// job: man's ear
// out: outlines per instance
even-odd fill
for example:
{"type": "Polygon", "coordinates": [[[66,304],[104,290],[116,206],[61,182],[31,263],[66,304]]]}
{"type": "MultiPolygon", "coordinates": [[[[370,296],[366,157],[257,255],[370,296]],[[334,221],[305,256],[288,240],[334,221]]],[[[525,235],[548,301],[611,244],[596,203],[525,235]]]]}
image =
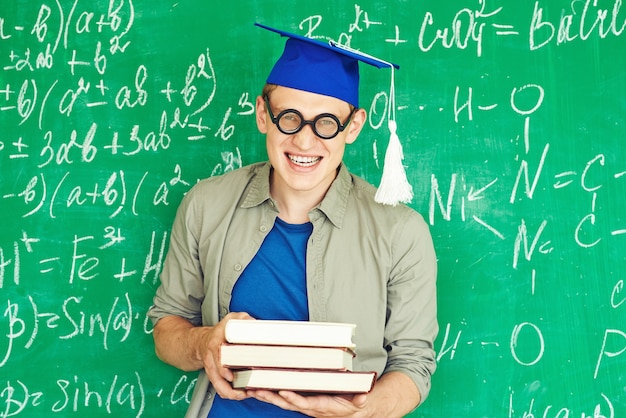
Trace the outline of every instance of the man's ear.
{"type": "Polygon", "coordinates": [[[367,114],[365,110],[359,107],[354,113],[350,122],[348,126],[348,133],[346,137],[346,144],[352,144],[356,140],[366,122],[367,118],[367,114]]]}
{"type": "Polygon", "coordinates": [[[268,113],[266,108],[265,101],[262,96],[257,96],[256,101],[256,114],[255,116],[258,130],[263,134],[267,134],[267,123],[268,113]]]}

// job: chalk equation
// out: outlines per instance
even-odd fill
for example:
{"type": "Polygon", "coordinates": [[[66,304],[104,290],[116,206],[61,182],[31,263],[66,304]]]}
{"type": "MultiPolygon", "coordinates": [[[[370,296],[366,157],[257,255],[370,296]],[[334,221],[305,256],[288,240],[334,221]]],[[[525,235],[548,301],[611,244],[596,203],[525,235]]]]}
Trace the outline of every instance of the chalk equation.
{"type": "MultiPolygon", "coordinates": [[[[509,179],[503,179],[509,182],[509,198],[507,203],[512,205],[524,198],[532,200],[535,196],[538,183],[545,175],[546,167],[550,165],[550,143],[543,144],[540,153],[531,154],[531,116],[540,109],[546,93],[545,88],[535,83],[512,88],[509,102],[504,104],[510,107],[512,113],[519,116],[518,134],[514,138],[515,142],[522,142],[522,152],[515,157],[519,162],[516,174],[509,179]],[[516,101],[521,94],[529,95],[535,98],[521,108],[516,101]]],[[[583,231],[593,228],[598,220],[596,209],[599,193],[604,192],[606,198],[610,198],[611,192],[605,183],[607,178],[620,182],[626,173],[626,165],[613,168],[606,167],[606,156],[602,154],[589,156],[589,160],[571,170],[553,172],[548,180],[554,190],[577,187],[584,198],[588,198],[590,203],[589,211],[583,214],[571,232],[571,236],[578,246],[587,248],[597,245],[602,238],[597,238],[590,242],[583,231]]],[[[429,224],[434,225],[439,214],[444,221],[451,221],[456,213],[464,223],[469,218],[491,231],[497,237],[504,240],[507,236],[480,216],[469,213],[471,203],[489,197],[490,190],[503,178],[496,177],[476,186],[464,174],[455,172],[450,175],[449,184],[441,185],[440,180],[436,173],[431,174],[431,189],[428,214],[429,224]]],[[[475,112],[489,112],[503,103],[491,102],[479,105],[473,96],[475,93],[472,87],[467,88],[466,96],[462,99],[458,85],[454,97],[453,109],[455,123],[473,121],[475,112]]],[[[610,231],[610,236],[626,234],[625,225],[617,224],[610,231]]],[[[516,227],[513,234],[526,239],[526,228],[522,219],[520,227],[516,227]]],[[[517,242],[513,265],[515,268],[519,258],[519,242],[517,242]]]]}
{"type": "Polygon", "coordinates": [[[557,19],[552,20],[546,17],[546,3],[535,0],[531,19],[522,26],[506,20],[501,20],[500,14],[506,6],[495,7],[496,1],[480,0],[476,9],[464,8],[457,12],[450,21],[444,21],[433,13],[427,12],[421,22],[418,43],[421,50],[427,52],[437,46],[464,50],[470,48],[475,48],[476,57],[482,56],[486,38],[494,35],[498,37],[521,37],[532,52],[552,45],[560,45],[572,42],[598,38],[620,37],[626,28],[626,14],[621,10],[622,2],[617,0],[604,4],[592,0],[567,2],[557,19]]]}
{"type": "Polygon", "coordinates": [[[27,382],[20,379],[4,381],[0,387],[0,417],[10,417],[22,415],[31,416],[35,414],[73,414],[77,415],[98,413],[139,418],[147,416],[146,411],[148,403],[166,402],[171,405],[189,403],[195,380],[182,375],[172,387],[161,387],[151,391],[146,390],[142,371],[135,371],[130,374],[121,375],[117,374],[104,376],[97,379],[86,378],[81,375],[73,375],[57,379],[53,382],[51,390],[41,389],[41,381],[27,382]]]}
{"type": "Polygon", "coordinates": [[[79,337],[95,338],[97,342],[93,345],[101,346],[104,350],[108,350],[111,343],[124,343],[128,338],[135,321],[143,321],[143,328],[146,333],[151,332],[151,325],[145,316],[133,311],[133,305],[127,292],[122,296],[116,296],[111,302],[106,312],[87,312],[94,308],[84,301],[82,297],[71,296],[60,302],[53,312],[42,310],[32,296],[27,297],[27,301],[8,300],[7,305],[3,312],[3,318],[6,340],[3,346],[7,346],[0,362],[0,367],[9,364],[13,350],[29,350],[38,339],[51,339],[39,336],[47,330],[54,330],[59,340],[67,340],[79,337]]]}
{"type": "Polygon", "coordinates": [[[173,211],[186,191],[201,178],[221,174],[241,167],[244,163],[240,145],[231,142],[241,121],[252,121],[255,99],[247,89],[231,92],[232,98],[217,103],[218,67],[210,47],[216,40],[197,43],[181,57],[178,68],[143,55],[141,18],[147,5],[131,0],[86,3],[72,0],[24,6],[14,2],[0,9],[0,120],[5,128],[0,135],[0,213],[12,217],[0,235],[0,370],[7,372],[0,388],[0,417],[43,415],[86,415],[153,416],[154,404],[161,404],[167,410],[185,411],[196,380],[166,367],[156,381],[151,373],[131,367],[115,353],[132,352],[146,362],[159,365],[151,343],[152,324],[146,316],[165,256],[173,211]],[[103,373],[94,363],[82,372],[76,365],[74,350],[90,354],[99,361],[111,363],[103,373]],[[25,373],[13,373],[35,357],[47,361],[37,362],[38,380],[25,373]],[[199,171],[193,162],[202,148],[210,159],[199,171]]]}
{"type": "Polygon", "coordinates": [[[26,273],[35,272],[36,277],[58,281],[61,284],[72,285],[83,282],[96,282],[106,280],[122,283],[132,280],[141,284],[148,283],[155,284],[158,280],[158,275],[163,264],[168,234],[166,230],[158,234],[155,230],[151,232],[148,245],[138,242],[128,243],[123,228],[107,225],[101,230],[99,235],[74,235],[63,238],[63,244],[52,248],[45,244],[45,240],[22,230],[22,235],[15,238],[8,248],[0,247],[0,289],[18,286],[37,286],[37,278],[26,273]],[[134,268],[123,254],[128,250],[128,245],[140,245],[144,254],[133,258],[134,268]],[[114,264],[118,268],[111,269],[114,264]]]}

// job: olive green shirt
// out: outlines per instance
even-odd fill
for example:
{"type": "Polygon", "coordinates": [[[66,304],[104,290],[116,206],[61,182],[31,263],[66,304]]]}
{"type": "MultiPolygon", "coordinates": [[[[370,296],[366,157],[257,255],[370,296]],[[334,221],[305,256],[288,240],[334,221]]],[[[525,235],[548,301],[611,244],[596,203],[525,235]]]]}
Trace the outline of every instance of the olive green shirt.
{"type": "MultiPolygon", "coordinates": [[[[342,165],[323,201],[308,214],[314,228],[307,245],[306,266],[308,301],[310,321],[351,322],[357,325],[354,341],[358,350],[353,369],[375,371],[380,375],[392,371],[401,371],[415,382],[423,401],[429,393],[431,376],[436,366],[433,343],[438,331],[436,316],[436,258],[430,233],[422,216],[405,205],[387,206],[374,202],[375,187],[353,175],[342,165]]],[[[170,245],[150,316],[155,323],[164,316],[176,315],[187,319],[196,325],[214,325],[227,314],[234,284],[260,247],[279,213],[269,191],[270,163],[257,163],[226,174],[201,181],[190,190],[179,207],[170,237],[170,245]]],[[[201,370],[186,417],[206,417],[214,395],[205,372],[201,370]]]]}

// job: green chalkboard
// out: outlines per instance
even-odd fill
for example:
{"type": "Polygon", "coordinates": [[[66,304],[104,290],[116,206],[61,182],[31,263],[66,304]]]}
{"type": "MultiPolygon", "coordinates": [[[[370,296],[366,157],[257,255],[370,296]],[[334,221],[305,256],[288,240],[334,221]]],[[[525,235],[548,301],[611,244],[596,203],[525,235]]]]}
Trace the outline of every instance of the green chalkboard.
{"type": "MultiPolygon", "coordinates": [[[[184,374],[156,360],[147,313],[158,282],[175,210],[185,192],[198,180],[265,159],[264,138],[256,131],[252,105],[284,41],[253,26],[255,21],[299,33],[332,38],[401,65],[396,77],[397,118],[409,179],[416,193],[412,204],[430,223],[439,262],[439,316],[441,331],[436,343],[439,363],[430,397],[412,417],[626,417],[626,122],[626,11],[620,0],[454,1],[381,0],[314,2],[251,0],[221,2],[190,0],[152,2],[144,0],[50,1],[2,0],[0,18],[0,417],[77,416],[163,417],[182,416],[194,385],[194,374],[184,374]]],[[[377,185],[387,136],[383,125],[388,109],[389,73],[370,69],[362,72],[361,104],[370,114],[370,122],[357,142],[348,148],[345,160],[351,170],[377,185]]]]}

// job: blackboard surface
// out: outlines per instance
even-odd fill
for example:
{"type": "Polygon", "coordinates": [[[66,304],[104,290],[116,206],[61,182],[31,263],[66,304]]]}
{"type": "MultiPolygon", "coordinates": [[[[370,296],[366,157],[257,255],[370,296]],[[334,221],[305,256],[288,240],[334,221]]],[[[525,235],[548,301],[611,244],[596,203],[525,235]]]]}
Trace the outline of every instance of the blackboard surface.
{"type": "MultiPolygon", "coordinates": [[[[439,260],[439,317],[442,329],[436,344],[439,363],[430,398],[412,417],[626,417],[626,199],[626,9],[620,0],[580,1],[366,1],[361,2],[193,1],[98,0],[93,2],[2,0],[0,18],[0,417],[79,416],[162,417],[183,416],[195,379],[156,360],[146,313],[157,285],[175,209],[186,191],[198,180],[265,159],[264,140],[254,127],[253,102],[284,41],[253,26],[256,21],[297,33],[332,38],[401,65],[396,78],[397,117],[409,178],[416,195],[411,205],[425,216],[431,227],[439,260]]],[[[345,160],[351,170],[377,185],[387,136],[384,127],[388,103],[389,73],[369,69],[362,71],[361,105],[370,112],[370,122],[357,142],[348,148],[345,160]]]]}

